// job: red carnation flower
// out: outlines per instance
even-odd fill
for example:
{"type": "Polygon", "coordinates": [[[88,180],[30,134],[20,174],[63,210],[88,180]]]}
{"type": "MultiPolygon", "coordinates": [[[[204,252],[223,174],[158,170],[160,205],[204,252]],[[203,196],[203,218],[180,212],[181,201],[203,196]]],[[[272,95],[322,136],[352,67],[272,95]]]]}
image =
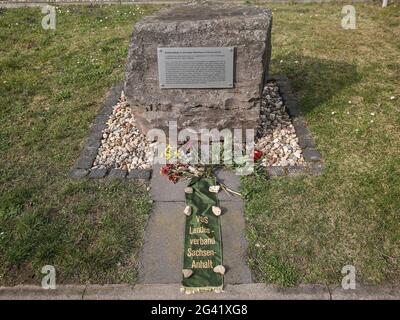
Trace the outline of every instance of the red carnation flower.
{"type": "Polygon", "coordinates": [[[263,152],[259,150],[254,150],[253,155],[253,160],[256,161],[257,161],[262,158],[263,154],[263,152]]]}
{"type": "Polygon", "coordinates": [[[179,175],[176,173],[174,173],[168,177],[169,181],[172,181],[174,184],[178,182],[179,178],[179,175]]]}
{"type": "Polygon", "coordinates": [[[164,165],[166,166],[161,167],[160,173],[163,175],[168,175],[170,171],[170,167],[168,165],[164,165]]]}

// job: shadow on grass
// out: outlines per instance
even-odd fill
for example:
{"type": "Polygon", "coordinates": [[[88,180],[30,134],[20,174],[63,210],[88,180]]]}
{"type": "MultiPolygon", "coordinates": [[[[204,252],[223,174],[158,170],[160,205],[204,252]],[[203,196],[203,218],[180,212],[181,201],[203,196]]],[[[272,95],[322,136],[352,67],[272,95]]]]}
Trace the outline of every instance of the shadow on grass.
{"type": "Polygon", "coordinates": [[[361,80],[361,75],[357,72],[357,68],[355,65],[341,61],[330,60],[295,54],[287,54],[287,55],[275,57],[271,62],[271,66],[272,74],[281,74],[285,75],[289,78],[293,91],[298,94],[301,102],[301,110],[306,114],[321,106],[330,100],[335,95],[339,92],[345,90],[361,80]]]}

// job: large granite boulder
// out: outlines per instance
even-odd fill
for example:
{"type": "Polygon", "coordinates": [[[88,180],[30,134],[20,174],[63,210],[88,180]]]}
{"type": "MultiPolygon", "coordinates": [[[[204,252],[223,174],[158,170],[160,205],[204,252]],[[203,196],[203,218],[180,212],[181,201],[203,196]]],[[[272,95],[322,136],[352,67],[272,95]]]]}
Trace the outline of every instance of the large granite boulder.
{"type": "Polygon", "coordinates": [[[145,132],[152,128],[166,129],[169,120],[177,120],[178,128],[189,127],[198,130],[204,128],[212,129],[237,128],[257,128],[260,110],[259,102],[270,59],[271,49],[271,35],[272,15],[270,10],[247,6],[240,6],[224,3],[201,1],[179,6],[160,11],[156,14],[145,18],[135,25],[129,50],[124,89],[127,100],[133,108],[140,128],[145,132]],[[234,87],[226,89],[160,89],[158,77],[157,47],[235,47],[234,87]]]}

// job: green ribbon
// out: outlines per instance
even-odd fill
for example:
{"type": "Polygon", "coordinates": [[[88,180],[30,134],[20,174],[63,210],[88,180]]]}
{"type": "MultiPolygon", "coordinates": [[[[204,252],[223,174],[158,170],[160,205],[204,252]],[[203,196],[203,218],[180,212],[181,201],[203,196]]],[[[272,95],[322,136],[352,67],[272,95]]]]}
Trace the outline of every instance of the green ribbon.
{"type": "Polygon", "coordinates": [[[217,194],[209,191],[210,186],[216,185],[215,179],[209,178],[201,178],[195,177],[190,182],[188,186],[193,189],[193,193],[186,193],[186,205],[191,207],[191,215],[186,218],[185,228],[184,253],[184,259],[183,263],[184,269],[189,269],[193,271],[192,275],[187,278],[183,278],[182,283],[184,290],[188,293],[199,291],[213,291],[222,290],[223,286],[223,276],[219,273],[214,272],[213,268],[222,264],[222,246],[220,222],[220,218],[212,213],[212,206],[218,206],[217,194]]]}

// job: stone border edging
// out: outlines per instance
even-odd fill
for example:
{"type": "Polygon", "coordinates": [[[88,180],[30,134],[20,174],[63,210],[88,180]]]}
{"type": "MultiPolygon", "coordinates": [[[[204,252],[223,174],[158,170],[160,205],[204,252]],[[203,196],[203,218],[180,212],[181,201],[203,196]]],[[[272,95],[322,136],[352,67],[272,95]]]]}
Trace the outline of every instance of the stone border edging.
{"type": "Polygon", "coordinates": [[[60,285],[54,290],[47,290],[43,289],[39,286],[29,285],[23,285],[12,287],[0,287],[0,300],[154,300],[273,300],[400,300],[400,285],[368,286],[359,286],[354,290],[343,290],[342,288],[317,285],[302,285],[298,287],[288,288],[281,288],[271,285],[267,285],[263,283],[256,283],[254,284],[226,285],[224,292],[219,294],[213,293],[200,293],[192,295],[186,295],[179,291],[180,284],[148,284],[126,285],[60,285]]]}
{"type": "Polygon", "coordinates": [[[100,113],[96,117],[82,151],[80,156],[76,161],[70,173],[70,177],[77,179],[87,178],[92,179],[108,178],[113,179],[120,179],[124,178],[129,179],[142,180],[146,181],[150,180],[152,170],[144,169],[135,169],[128,173],[128,170],[99,168],[91,169],[98,152],[98,150],[101,144],[102,136],[102,132],[107,126],[106,122],[112,113],[114,104],[115,105],[119,98],[123,89],[123,83],[121,82],[112,87],[108,94],[100,113]]]}
{"type": "Polygon", "coordinates": [[[320,175],[323,173],[324,167],[321,154],[316,148],[316,143],[309,130],[303,114],[299,106],[298,100],[291,88],[289,80],[286,76],[280,75],[272,75],[267,78],[265,82],[272,81],[276,82],[284,104],[288,112],[297,136],[299,141],[299,145],[303,151],[303,155],[306,165],[285,166],[275,166],[267,167],[267,170],[270,177],[283,176],[296,176],[309,174],[310,175],[320,175]]]}
{"type": "Polygon", "coordinates": [[[89,6],[96,5],[167,5],[182,4],[188,1],[186,0],[135,0],[131,1],[121,0],[46,0],[0,0],[0,8],[12,9],[16,8],[31,7],[38,7],[46,5],[60,6],[79,5],[89,6]]]}

